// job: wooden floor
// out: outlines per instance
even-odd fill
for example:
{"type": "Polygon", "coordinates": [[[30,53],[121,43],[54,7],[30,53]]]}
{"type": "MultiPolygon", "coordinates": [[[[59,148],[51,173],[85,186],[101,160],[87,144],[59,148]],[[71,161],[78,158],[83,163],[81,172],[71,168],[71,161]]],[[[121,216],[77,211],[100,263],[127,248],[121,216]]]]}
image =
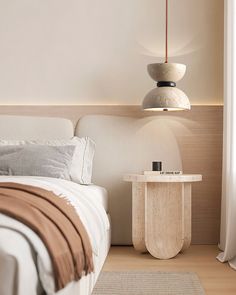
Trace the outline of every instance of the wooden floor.
{"type": "Polygon", "coordinates": [[[185,253],[179,254],[176,258],[168,260],[158,260],[147,254],[139,254],[131,247],[112,247],[104,266],[103,270],[108,271],[137,270],[166,271],[192,271],[197,273],[204,288],[207,295],[236,295],[236,271],[230,268],[227,263],[223,264],[219,262],[215,258],[218,252],[217,246],[201,245],[203,246],[195,245],[189,248],[185,253]]]}

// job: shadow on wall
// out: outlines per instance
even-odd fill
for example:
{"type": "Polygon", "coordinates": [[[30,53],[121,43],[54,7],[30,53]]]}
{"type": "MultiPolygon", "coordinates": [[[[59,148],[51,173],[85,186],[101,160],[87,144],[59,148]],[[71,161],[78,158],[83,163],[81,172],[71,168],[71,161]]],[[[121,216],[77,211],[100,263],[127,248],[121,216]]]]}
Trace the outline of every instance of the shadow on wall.
{"type": "Polygon", "coordinates": [[[176,137],[177,134],[190,135],[191,131],[185,126],[197,123],[177,117],[151,117],[138,119],[136,118],[95,115],[84,116],[79,122],[78,129],[80,136],[90,136],[96,143],[96,150],[94,162],[93,179],[94,183],[103,186],[108,190],[109,196],[109,210],[112,220],[112,244],[131,244],[131,185],[126,183],[122,179],[124,173],[140,173],[145,170],[151,170],[151,165],[152,161],[163,161],[163,170],[182,170],[182,163],[180,151],[176,137]]]}

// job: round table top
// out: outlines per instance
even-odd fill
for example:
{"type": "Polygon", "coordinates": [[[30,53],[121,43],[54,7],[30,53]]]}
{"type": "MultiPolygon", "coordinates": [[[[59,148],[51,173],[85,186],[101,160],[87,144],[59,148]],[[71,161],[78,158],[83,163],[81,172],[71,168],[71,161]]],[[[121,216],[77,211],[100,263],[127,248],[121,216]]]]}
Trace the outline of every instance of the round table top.
{"type": "Polygon", "coordinates": [[[202,175],[200,174],[189,174],[169,175],[153,175],[133,174],[125,174],[123,178],[124,181],[133,182],[183,182],[195,182],[202,181],[202,175]]]}

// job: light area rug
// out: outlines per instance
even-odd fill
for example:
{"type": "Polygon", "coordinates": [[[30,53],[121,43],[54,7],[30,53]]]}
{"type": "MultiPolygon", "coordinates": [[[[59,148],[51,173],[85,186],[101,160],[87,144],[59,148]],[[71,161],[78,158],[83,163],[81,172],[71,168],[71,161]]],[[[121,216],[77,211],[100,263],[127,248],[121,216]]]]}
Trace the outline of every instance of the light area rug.
{"type": "Polygon", "coordinates": [[[125,272],[102,272],[99,277],[93,292],[92,295],[161,295],[204,295],[205,293],[202,287],[198,277],[195,273],[191,272],[159,272],[137,271],[129,271],[125,272]]]}

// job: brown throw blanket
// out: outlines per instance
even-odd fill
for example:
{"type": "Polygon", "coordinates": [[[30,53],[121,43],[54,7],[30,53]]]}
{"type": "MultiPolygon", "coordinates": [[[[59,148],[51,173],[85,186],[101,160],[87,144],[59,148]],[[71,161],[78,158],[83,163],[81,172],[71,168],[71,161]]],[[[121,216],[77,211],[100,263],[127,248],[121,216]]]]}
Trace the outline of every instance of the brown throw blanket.
{"type": "Polygon", "coordinates": [[[80,279],[83,273],[87,274],[93,271],[92,250],[88,235],[79,217],[72,206],[64,199],[57,196],[52,192],[41,188],[32,186],[15,183],[0,183],[0,212],[16,219],[31,228],[42,240],[47,248],[50,255],[53,266],[56,290],[57,291],[65,287],[71,281],[80,279]]]}

